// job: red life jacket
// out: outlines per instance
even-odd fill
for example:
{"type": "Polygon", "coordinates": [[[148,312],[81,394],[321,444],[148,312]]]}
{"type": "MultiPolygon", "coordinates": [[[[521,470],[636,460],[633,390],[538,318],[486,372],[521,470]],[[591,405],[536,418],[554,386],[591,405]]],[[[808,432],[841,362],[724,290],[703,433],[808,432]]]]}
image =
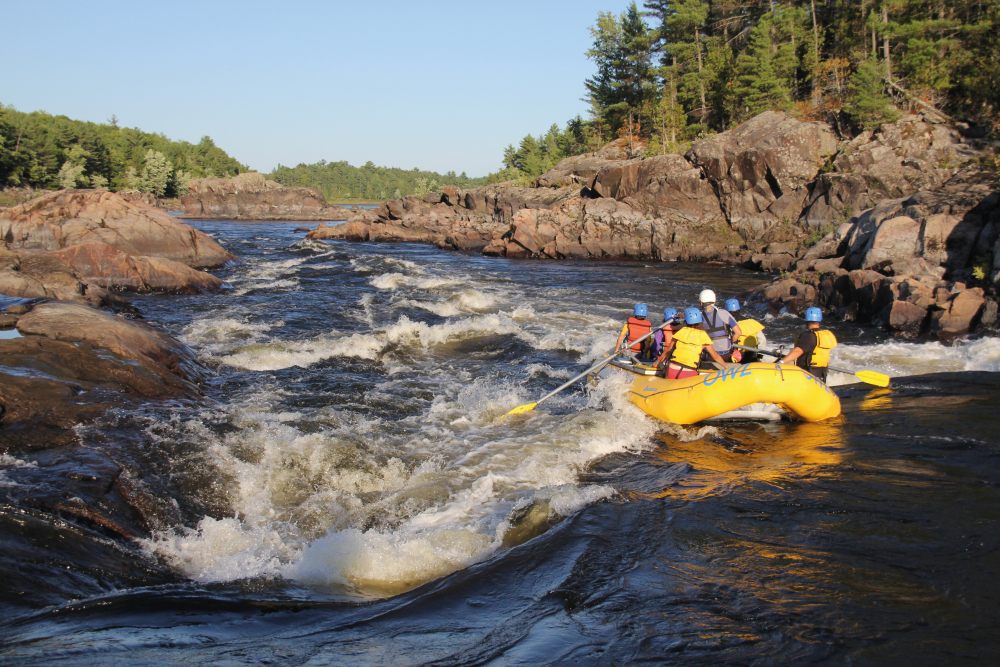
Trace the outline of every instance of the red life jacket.
{"type": "MultiPolygon", "coordinates": [[[[632,316],[627,319],[628,333],[626,339],[627,342],[635,341],[651,333],[652,326],[649,320],[632,316]]],[[[631,346],[632,352],[637,353],[641,352],[643,343],[638,343],[631,346]]]]}

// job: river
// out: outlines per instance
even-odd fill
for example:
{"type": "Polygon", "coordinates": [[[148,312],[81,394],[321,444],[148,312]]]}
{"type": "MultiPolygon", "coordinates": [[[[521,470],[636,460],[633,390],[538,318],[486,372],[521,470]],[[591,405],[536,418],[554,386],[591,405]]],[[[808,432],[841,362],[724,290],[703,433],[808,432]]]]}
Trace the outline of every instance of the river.
{"type": "MultiPolygon", "coordinates": [[[[624,400],[625,379],[608,368],[595,386],[582,383],[522,417],[504,418],[506,410],[536,398],[608,354],[621,322],[636,301],[649,302],[652,312],[690,304],[703,286],[733,296],[762,281],[758,273],[712,265],[517,261],[440,251],[426,246],[307,241],[288,224],[195,222],[242,258],[220,272],[228,288],[219,294],[134,297],[141,314],[185,341],[214,372],[203,398],[114,411],[78,431],[82,447],[107,451],[157,500],[150,536],[130,545],[28,508],[31,493],[56,482],[31,454],[0,456],[0,539],[4,546],[0,659],[8,664],[201,663],[254,664],[614,664],[644,661],[691,664],[850,663],[995,663],[1000,657],[1000,446],[994,420],[1000,393],[1000,339],[984,338],[949,346],[893,342],[854,324],[836,324],[835,363],[891,373],[892,389],[842,384],[843,418],[829,423],[733,423],[678,428],[653,422],[624,400]]],[[[801,321],[786,315],[766,319],[771,342],[790,342],[801,321]]]]}

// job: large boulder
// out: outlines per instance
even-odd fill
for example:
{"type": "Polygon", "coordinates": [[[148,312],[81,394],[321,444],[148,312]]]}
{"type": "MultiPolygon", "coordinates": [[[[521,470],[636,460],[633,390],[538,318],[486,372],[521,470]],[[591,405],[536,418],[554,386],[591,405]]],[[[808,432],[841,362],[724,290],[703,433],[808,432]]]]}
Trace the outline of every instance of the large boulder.
{"type": "Polygon", "coordinates": [[[695,167],[680,155],[668,154],[638,160],[620,161],[602,167],[596,175],[592,187],[593,192],[603,197],[616,199],[647,215],[669,222],[712,223],[725,223],[725,217],[710,183],[704,177],[701,170],[695,167]]]}
{"type": "Polygon", "coordinates": [[[808,187],[825,163],[836,152],[837,140],[827,124],[799,121],[781,112],[769,110],[730,130],[696,142],[686,155],[689,161],[702,169],[715,190],[722,208],[731,225],[745,237],[765,238],[772,228],[784,226],[798,219],[808,196],[808,187]]]}
{"type": "Polygon", "coordinates": [[[209,273],[191,268],[185,264],[173,260],[156,257],[134,257],[104,243],[89,243],[76,245],[47,254],[49,257],[65,264],[84,282],[90,285],[120,288],[135,291],[171,291],[180,292],[214,290],[221,287],[223,281],[209,273]]]}
{"type": "Polygon", "coordinates": [[[168,335],[145,324],[80,304],[52,302],[38,305],[19,317],[16,325],[19,332],[26,336],[42,336],[51,339],[105,350],[158,376],[165,389],[179,391],[190,387],[189,377],[197,374],[197,365],[190,350],[168,335]]]}
{"type": "Polygon", "coordinates": [[[807,225],[819,227],[840,223],[885,199],[905,197],[919,190],[937,187],[949,179],[975,154],[955,129],[920,116],[911,115],[873,131],[865,131],[845,145],[834,160],[831,170],[818,176],[802,216],[807,225]]]}
{"type": "Polygon", "coordinates": [[[986,276],[1000,227],[1000,195],[990,174],[977,169],[965,169],[956,174],[946,183],[933,190],[920,191],[904,198],[883,200],[853,220],[844,240],[845,264],[848,268],[874,268],[888,274],[928,274],[940,278],[967,279],[976,266],[986,276]]]}
{"type": "Polygon", "coordinates": [[[182,217],[206,219],[253,220],[346,220],[353,214],[349,209],[328,205],[321,193],[314,189],[302,187],[284,186],[255,172],[249,172],[232,177],[199,179],[191,181],[188,186],[188,192],[181,197],[182,217]]]}
{"type": "Polygon", "coordinates": [[[42,298],[83,303],[95,306],[110,305],[121,300],[99,285],[86,283],[66,264],[49,253],[15,253],[0,245],[0,293],[8,296],[28,298],[42,298]]]}
{"type": "Polygon", "coordinates": [[[5,360],[0,367],[0,451],[16,447],[49,447],[53,438],[61,441],[72,440],[71,426],[131,399],[164,398],[195,394],[204,372],[189,349],[171,337],[147,325],[80,304],[52,302],[36,305],[26,313],[17,316],[16,325],[21,337],[0,340],[0,355],[5,360]]]}
{"type": "Polygon", "coordinates": [[[131,202],[115,193],[102,190],[63,190],[44,195],[21,205],[0,210],[0,239],[13,249],[36,250],[59,250],[76,245],[92,243],[106,244],[128,255],[159,257],[176,261],[194,267],[215,267],[234,257],[206,234],[174,219],[162,211],[140,202],[131,202]]]}

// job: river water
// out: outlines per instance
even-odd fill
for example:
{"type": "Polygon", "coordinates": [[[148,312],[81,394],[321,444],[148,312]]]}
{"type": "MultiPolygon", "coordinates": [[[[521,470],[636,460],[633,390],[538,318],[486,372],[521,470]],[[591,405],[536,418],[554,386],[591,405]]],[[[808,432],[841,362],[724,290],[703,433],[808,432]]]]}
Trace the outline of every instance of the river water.
{"type": "MultiPolygon", "coordinates": [[[[608,368],[595,386],[582,383],[520,418],[504,418],[508,409],[538,397],[606,355],[633,301],[682,308],[706,285],[724,297],[760,283],[761,274],[708,265],[513,261],[440,251],[426,246],[305,241],[289,224],[196,223],[242,258],[220,272],[230,288],[218,294],[136,297],[139,311],[189,344],[214,373],[203,399],[115,411],[79,431],[82,447],[108,452],[156,500],[151,537],[131,545],[27,508],[32,491],[54,483],[29,453],[0,457],[0,536],[5,546],[0,659],[9,663],[445,664],[628,663],[738,664],[788,662],[955,664],[1000,660],[1000,446],[994,420],[1000,392],[1000,339],[987,338],[952,345],[894,343],[856,325],[839,325],[835,363],[894,374],[890,391],[851,383],[838,387],[846,415],[831,424],[741,423],[676,428],[651,421],[624,400],[625,379],[608,368]]],[[[770,342],[790,342],[800,321],[783,315],[766,320],[770,342]]]]}

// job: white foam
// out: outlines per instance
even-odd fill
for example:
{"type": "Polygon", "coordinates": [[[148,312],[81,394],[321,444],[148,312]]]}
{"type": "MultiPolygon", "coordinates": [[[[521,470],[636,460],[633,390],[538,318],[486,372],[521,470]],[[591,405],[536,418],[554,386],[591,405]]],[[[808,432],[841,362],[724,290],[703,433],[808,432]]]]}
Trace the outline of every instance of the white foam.
{"type": "Polygon", "coordinates": [[[0,487],[16,487],[21,485],[7,476],[7,469],[27,468],[37,468],[37,463],[22,460],[8,454],[0,454],[0,467],[7,468],[0,471],[0,487]]]}
{"type": "Polygon", "coordinates": [[[285,341],[279,340],[262,343],[255,343],[237,348],[234,352],[222,356],[220,360],[228,365],[249,370],[262,371],[278,370],[295,366],[306,367],[324,360],[336,357],[358,358],[370,360],[376,360],[384,347],[384,343],[376,337],[370,335],[358,334],[343,336],[336,334],[328,334],[309,339],[294,341],[285,341]]]}
{"type": "Polygon", "coordinates": [[[869,369],[887,373],[893,376],[901,376],[941,372],[976,371],[1000,372],[1000,338],[991,337],[969,340],[963,340],[949,346],[937,342],[919,343],[910,343],[893,341],[871,345],[838,345],[831,354],[831,364],[844,366],[852,370],[869,369]]]}

